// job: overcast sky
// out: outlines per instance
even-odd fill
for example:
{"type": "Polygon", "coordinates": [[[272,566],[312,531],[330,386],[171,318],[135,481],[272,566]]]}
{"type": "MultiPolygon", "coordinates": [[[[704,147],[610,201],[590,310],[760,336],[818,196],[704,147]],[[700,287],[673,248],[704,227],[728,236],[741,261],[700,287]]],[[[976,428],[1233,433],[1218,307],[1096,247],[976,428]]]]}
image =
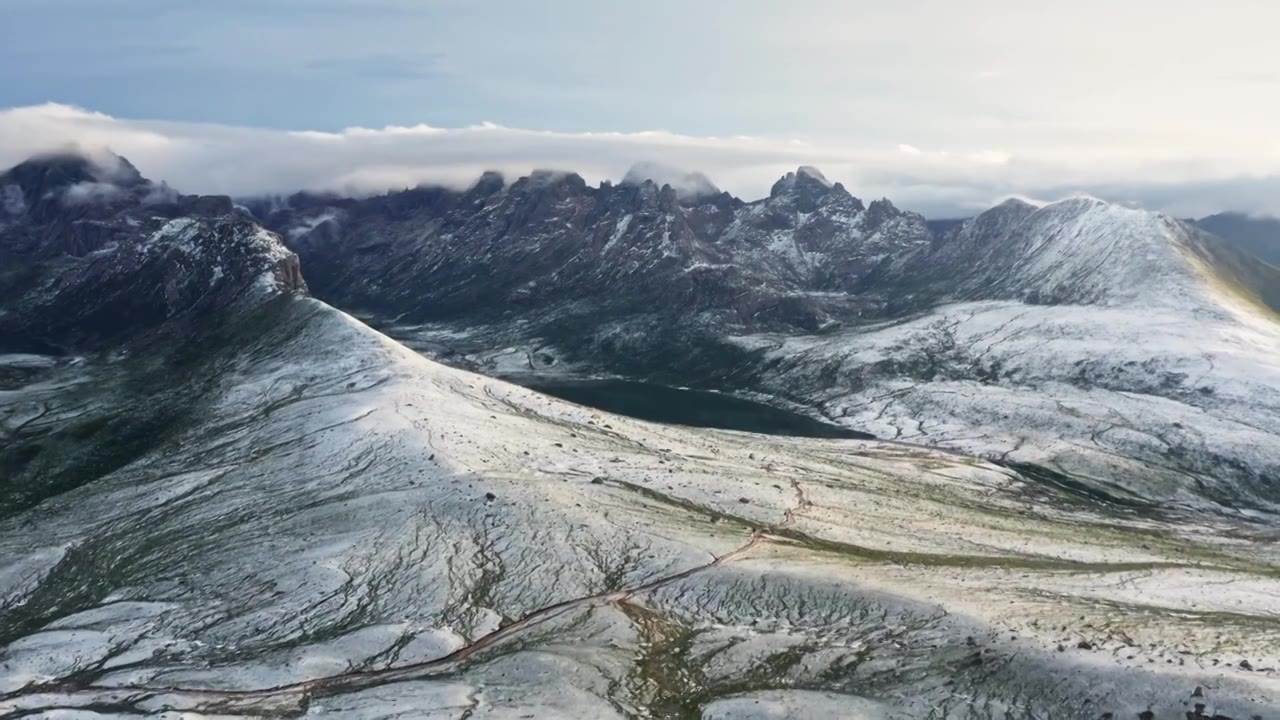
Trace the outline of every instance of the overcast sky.
{"type": "Polygon", "coordinates": [[[1229,209],[1280,212],[1280,46],[1280,4],[1266,0],[1077,0],[1067,3],[991,0],[676,1],[516,0],[0,0],[0,109],[0,163],[56,141],[107,142],[153,177],[168,179],[185,190],[243,193],[311,187],[378,189],[426,180],[462,183],[486,166],[517,172],[539,165],[580,171],[590,179],[619,178],[631,163],[652,160],[707,172],[720,186],[751,198],[764,192],[780,172],[802,163],[815,164],[859,195],[890,195],[898,204],[935,215],[964,214],[1012,193],[1045,198],[1080,191],[1185,215],[1229,209]]]}

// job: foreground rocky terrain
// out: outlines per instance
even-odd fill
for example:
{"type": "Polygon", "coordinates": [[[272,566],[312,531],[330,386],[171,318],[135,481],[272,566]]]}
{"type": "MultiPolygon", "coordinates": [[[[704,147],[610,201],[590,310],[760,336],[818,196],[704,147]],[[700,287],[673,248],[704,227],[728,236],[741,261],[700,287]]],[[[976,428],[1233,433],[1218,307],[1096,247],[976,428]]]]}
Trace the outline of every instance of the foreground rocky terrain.
{"type": "MultiPolygon", "coordinates": [[[[117,468],[0,521],[4,587],[3,713],[77,708],[108,716],[146,715],[169,709],[201,714],[474,717],[1088,717],[1181,713],[1199,702],[1228,717],[1268,716],[1277,703],[1277,557],[1266,533],[1245,523],[1090,499],[972,458],[878,442],[783,439],[657,426],[602,414],[430,362],[315,300],[278,298],[241,320],[218,354],[186,368],[143,357],[52,370],[5,394],[6,428],[28,444],[93,443],[99,418],[118,413],[121,384],[165,389],[134,395],[134,414],[179,404],[189,412],[117,468]]],[[[85,472],[77,456],[45,458],[44,478],[85,472]]]]}
{"type": "MultiPolygon", "coordinates": [[[[1267,491],[1207,467],[1218,488],[1144,474],[1084,478],[904,441],[786,438],[640,422],[553,399],[507,382],[436,363],[306,293],[292,252],[240,210],[175,218],[152,214],[140,200],[94,220],[123,230],[98,251],[31,262],[33,282],[7,286],[0,420],[4,490],[0,511],[0,715],[19,717],[182,717],[683,718],[1060,718],[1273,717],[1280,706],[1280,556],[1267,491]],[[50,322],[74,298],[79,311],[121,318],[108,335],[50,322]],[[112,311],[126,278],[136,303],[125,316],[112,311]],[[213,257],[228,258],[216,280],[203,268],[213,257]]],[[[943,332],[929,315],[867,327],[857,349],[834,328],[810,338],[744,322],[725,342],[773,368],[754,382],[806,376],[799,359],[838,349],[835,373],[847,372],[859,352],[904,356],[888,339],[943,332]]],[[[1238,304],[1193,305],[1191,333],[1218,332],[1232,378],[1262,376],[1255,386],[1214,384],[1215,412],[1236,431],[1269,406],[1265,396],[1238,407],[1230,399],[1264,390],[1270,322],[1241,289],[1238,304]]],[[[1041,307],[1010,298],[972,298],[928,312],[965,313],[952,332],[990,344],[1005,330],[966,325],[1041,307]]],[[[1113,305],[1088,306],[1060,322],[1096,323],[1105,311],[1148,320],[1162,304],[1116,297],[1113,305]]],[[[1009,357],[1029,356],[1056,357],[1066,350],[1013,337],[1009,357]]],[[[14,212],[3,237],[55,237],[14,212]]],[[[1186,426],[1216,452],[1225,435],[1206,422],[1186,426]]],[[[828,408],[866,390],[829,382],[828,408]]],[[[987,382],[988,392],[1031,398],[1030,386],[987,382]]],[[[1091,292],[1130,292],[1095,273],[1091,292]]],[[[1105,391],[1154,406],[1157,392],[1105,391]]],[[[1192,404],[1168,401],[1181,423],[1192,404]]],[[[1078,275],[1061,263],[1045,276],[1078,275]]],[[[1198,237],[1173,238],[1194,251],[1198,237]]]]}

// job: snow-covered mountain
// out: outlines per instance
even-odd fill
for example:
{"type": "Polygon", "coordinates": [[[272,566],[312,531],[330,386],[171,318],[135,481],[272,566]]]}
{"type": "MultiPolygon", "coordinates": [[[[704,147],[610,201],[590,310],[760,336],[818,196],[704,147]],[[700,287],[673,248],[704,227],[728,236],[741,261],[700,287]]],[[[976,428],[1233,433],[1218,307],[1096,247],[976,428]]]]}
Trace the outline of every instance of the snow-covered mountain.
{"type": "Polygon", "coordinates": [[[507,185],[490,176],[466,194],[424,189],[361,201],[297,196],[268,214],[275,234],[223,199],[151,198],[157,187],[136,176],[89,209],[59,200],[76,183],[54,168],[2,176],[24,196],[4,222],[1,349],[0,390],[0,716],[751,718],[1268,717],[1280,710],[1275,471],[1277,323],[1265,296],[1272,276],[1175,222],[1080,200],[1038,209],[1002,206],[939,240],[885,202],[863,206],[810,169],[785,177],[768,200],[748,204],[723,195],[691,201],[648,183],[591,189],[569,176],[540,175],[507,185]],[[307,294],[288,244],[302,256],[301,274],[323,296],[436,324],[404,330],[434,347],[467,347],[450,361],[493,370],[499,358],[527,357],[526,372],[607,372],[634,347],[632,368],[692,368],[741,393],[828,414],[884,440],[786,438],[654,424],[591,410],[433,361],[307,294]],[[740,312],[734,290],[758,301],[798,297],[826,315],[820,333],[806,328],[813,316],[740,312]],[[575,356],[546,335],[567,311],[591,332],[575,356]],[[1014,280],[984,264],[930,270],[930,261],[978,255],[1022,275],[1014,280]],[[679,285],[711,260],[725,266],[704,286],[679,285]],[[1083,289],[1068,302],[1044,295],[1074,277],[1083,289]],[[66,237],[105,238],[84,253],[66,237]],[[1096,263],[1084,250],[1108,249],[1112,263],[1096,263]],[[1149,271],[1112,267],[1121,256],[1149,271]]]}
{"type": "Polygon", "coordinates": [[[1189,223],[1091,198],[1075,198],[1037,207],[1019,200],[1009,200],[960,226],[948,239],[909,261],[907,276],[892,280],[905,284],[924,276],[950,299],[1016,299],[1032,304],[1115,306],[1129,304],[1160,305],[1209,311],[1220,306],[1224,292],[1275,308],[1280,307],[1279,273],[1189,223]]]}
{"type": "Polygon", "coordinates": [[[423,190],[306,209],[278,209],[267,221],[285,233],[308,267],[331,262],[343,273],[312,283],[321,297],[371,315],[375,323],[436,357],[493,374],[612,375],[719,389],[815,413],[881,436],[953,448],[1079,477],[1106,490],[1243,512],[1280,503],[1279,323],[1280,272],[1189,223],[1087,197],[1039,206],[1014,199],[934,235],[919,217],[880,201],[866,205],[810,167],[778,180],[769,197],[749,204],[723,195],[688,200],[650,183],[593,189],[571,176],[526,178],[508,187],[489,177],[468,194],[423,190]],[[304,218],[325,217],[315,228],[304,218]]]}
{"type": "Polygon", "coordinates": [[[181,196],[164,186],[149,183],[123,158],[63,154],[34,158],[0,174],[0,192],[9,200],[0,216],[0,352],[40,352],[94,349],[113,344],[142,327],[177,329],[202,322],[207,312],[233,303],[245,295],[281,287],[291,292],[305,290],[296,256],[246,212],[235,209],[229,197],[181,196]]]}
{"type": "Polygon", "coordinates": [[[886,256],[928,243],[930,236],[922,218],[879,200],[869,207],[809,167],[781,178],[768,198],[749,204],[723,193],[684,194],[646,178],[592,188],[576,175],[538,173],[506,185],[498,175],[485,175],[467,192],[423,188],[360,201],[295,196],[282,204],[259,202],[252,205],[267,225],[283,233],[308,267],[308,279],[317,295],[356,309],[385,313],[416,322],[536,313],[591,322],[670,311],[688,317],[705,311],[734,326],[819,327],[843,313],[860,276],[886,256]]]}
{"type": "Polygon", "coordinates": [[[1036,208],[1013,200],[967,222],[948,239],[879,278],[914,290],[920,313],[895,321],[849,328],[823,336],[760,334],[739,337],[739,343],[765,353],[755,391],[785,396],[872,433],[1038,465],[1088,481],[1110,492],[1195,504],[1205,502],[1233,513],[1280,505],[1280,273],[1186,223],[1086,198],[1036,208]]]}

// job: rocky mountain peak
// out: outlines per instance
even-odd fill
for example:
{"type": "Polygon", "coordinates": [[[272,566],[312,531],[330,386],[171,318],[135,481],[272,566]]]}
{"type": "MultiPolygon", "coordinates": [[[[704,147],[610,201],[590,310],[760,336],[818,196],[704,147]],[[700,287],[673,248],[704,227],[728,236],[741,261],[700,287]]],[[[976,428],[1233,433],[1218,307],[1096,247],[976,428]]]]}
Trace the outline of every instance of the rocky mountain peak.
{"type": "Polygon", "coordinates": [[[966,221],[959,231],[963,237],[990,242],[1002,237],[1024,220],[1034,214],[1040,207],[1019,198],[1010,198],[966,221]]]}
{"type": "Polygon", "coordinates": [[[808,165],[803,165],[798,168],[796,172],[797,176],[801,176],[809,178],[831,187],[835,184],[828,180],[822,172],[816,167],[808,165]]]}
{"type": "Polygon", "coordinates": [[[881,223],[888,219],[901,213],[888,198],[882,198],[877,200],[872,201],[866,210],[867,215],[866,219],[869,225],[873,226],[881,223]]]}
{"type": "Polygon", "coordinates": [[[468,189],[467,194],[473,197],[486,197],[500,191],[506,187],[506,182],[504,176],[499,172],[491,170],[484,171],[474,184],[468,189]]]}
{"type": "Polygon", "coordinates": [[[35,156],[0,174],[0,211],[11,217],[30,213],[36,221],[47,221],[59,215],[62,209],[115,202],[145,193],[150,185],[133,165],[123,158],[108,151],[90,154],[75,147],[35,156]]]}
{"type": "Polygon", "coordinates": [[[773,185],[770,192],[770,198],[778,197],[783,195],[803,193],[816,193],[820,194],[832,189],[833,185],[820,171],[810,166],[801,166],[796,171],[788,172],[773,185]]]}
{"type": "Polygon", "coordinates": [[[653,162],[644,162],[633,165],[626,173],[620,184],[627,185],[640,185],[649,180],[659,187],[670,186],[682,201],[697,200],[721,194],[719,188],[702,172],[688,172],[653,162]]]}
{"type": "Polygon", "coordinates": [[[1017,197],[1009,197],[986,211],[987,212],[1016,213],[1028,213],[1033,212],[1039,205],[1017,197]]]}
{"type": "Polygon", "coordinates": [[[820,171],[811,166],[802,166],[793,172],[789,172],[777,181],[771,188],[769,200],[772,204],[786,204],[801,212],[813,212],[821,205],[834,203],[848,205],[852,211],[859,212],[864,209],[861,201],[849,194],[842,184],[829,181],[820,171]]]}
{"type": "Polygon", "coordinates": [[[566,196],[587,191],[587,184],[580,174],[546,169],[538,169],[514,182],[509,188],[514,192],[528,193],[533,192],[541,193],[545,192],[554,194],[558,196],[566,196]]]}
{"type": "Polygon", "coordinates": [[[29,194],[66,188],[81,183],[97,182],[108,183],[122,187],[130,187],[145,183],[141,173],[126,159],[109,151],[90,153],[77,148],[68,148],[36,155],[0,174],[0,182],[15,183],[29,194]]]}
{"type": "Polygon", "coordinates": [[[173,328],[201,323],[244,299],[306,294],[297,256],[227,196],[185,196],[144,179],[133,165],[118,156],[64,152],[33,158],[0,175],[9,222],[0,223],[0,265],[25,262],[26,274],[16,282],[0,277],[0,325],[5,347],[41,351],[89,348],[130,337],[137,328],[173,328]]]}
{"type": "Polygon", "coordinates": [[[14,186],[27,197],[35,199],[49,192],[66,188],[79,183],[93,182],[97,180],[96,174],[92,165],[86,157],[62,153],[35,157],[18,164],[0,175],[0,182],[14,186]]]}

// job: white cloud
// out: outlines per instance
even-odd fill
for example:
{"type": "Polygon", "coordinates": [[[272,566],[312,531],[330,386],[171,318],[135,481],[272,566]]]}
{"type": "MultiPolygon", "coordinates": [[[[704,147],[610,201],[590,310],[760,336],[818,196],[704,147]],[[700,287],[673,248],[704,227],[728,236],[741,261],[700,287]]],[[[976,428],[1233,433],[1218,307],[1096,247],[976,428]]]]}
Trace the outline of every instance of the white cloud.
{"type": "Polygon", "coordinates": [[[484,170],[497,170],[512,178],[538,168],[578,171],[590,182],[621,179],[629,167],[644,162],[704,173],[718,186],[748,199],[763,196],[778,177],[803,165],[814,165],[861,197],[891,197],[897,205],[937,216],[969,214],[1017,193],[1047,199],[1083,191],[1184,215],[1226,209],[1280,213],[1280,195],[1274,192],[1280,149],[1240,147],[1225,155],[1193,155],[1161,150],[1155,145],[1133,148],[1085,140],[1051,146],[928,149],[911,145],[860,146],[837,142],[734,136],[691,136],[663,131],[574,133],[527,130],[486,123],[460,128],[412,127],[353,128],[337,132],[276,130],[209,124],[121,119],[67,105],[47,104],[0,110],[0,166],[10,166],[35,153],[76,143],[83,147],[106,147],[128,158],[149,178],[167,181],[182,191],[239,195],[286,193],[302,189],[366,193],[430,183],[466,188],[484,170]]]}
{"type": "Polygon", "coordinates": [[[3,207],[5,212],[11,215],[18,215],[25,211],[26,207],[26,201],[21,187],[15,184],[0,186],[0,207],[3,207]]]}
{"type": "Polygon", "coordinates": [[[72,185],[65,190],[61,198],[63,204],[70,206],[82,205],[113,200],[123,194],[123,190],[118,186],[108,182],[80,182],[72,185]]]}

